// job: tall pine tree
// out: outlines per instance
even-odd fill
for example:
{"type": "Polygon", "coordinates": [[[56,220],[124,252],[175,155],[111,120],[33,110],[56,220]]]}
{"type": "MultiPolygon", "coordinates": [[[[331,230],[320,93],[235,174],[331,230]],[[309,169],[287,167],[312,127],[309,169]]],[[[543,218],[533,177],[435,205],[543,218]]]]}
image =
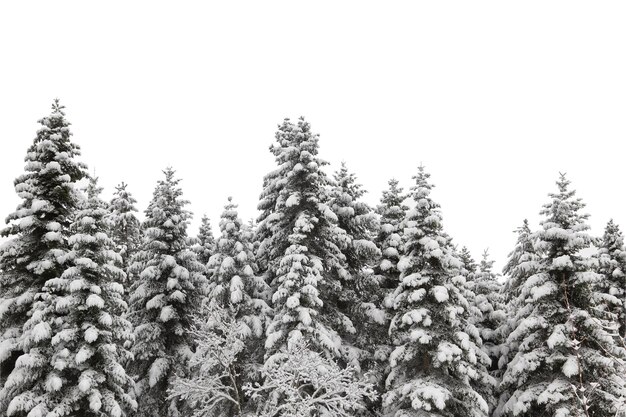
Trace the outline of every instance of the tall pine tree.
{"type": "MultiPolygon", "coordinates": [[[[498,371],[502,374],[510,361],[514,358],[517,353],[519,343],[514,337],[510,337],[511,333],[516,329],[520,321],[527,315],[532,308],[532,304],[526,304],[524,297],[519,296],[524,283],[540,269],[540,259],[534,248],[534,238],[527,219],[525,219],[522,225],[516,230],[517,236],[516,244],[503,269],[506,279],[502,287],[502,298],[506,312],[506,317],[497,331],[501,343],[499,349],[498,371]]],[[[501,417],[503,407],[509,399],[511,394],[499,380],[499,385],[495,392],[498,397],[498,404],[493,413],[494,417],[501,417]]]]}
{"type": "Polygon", "coordinates": [[[265,258],[273,293],[272,299],[275,315],[267,331],[266,347],[270,356],[279,351],[286,349],[288,343],[303,338],[309,343],[312,349],[339,358],[342,354],[342,341],[340,335],[354,332],[354,326],[338,305],[343,287],[341,282],[349,277],[345,267],[345,258],[339,247],[348,243],[345,233],[336,226],[337,218],[328,205],[327,189],[329,180],[321,168],[328,163],[318,158],[318,135],[312,133],[308,123],[301,118],[296,125],[286,121],[277,135],[277,145],[273,148],[279,168],[273,182],[267,183],[263,195],[269,195],[278,189],[273,210],[267,207],[268,212],[259,225],[259,229],[268,231],[259,251],[265,258]]]}
{"type": "Polygon", "coordinates": [[[489,360],[477,344],[480,340],[478,332],[469,321],[469,305],[462,292],[464,278],[459,274],[462,264],[453,252],[449,237],[443,233],[442,221],[439,207],[430,196],[432,186],[428,181],[429,175],[420,167],[411,192],[417,206],[408,213],[403,223],[405,235],[404,254],[397,265],[402,274],[394,295],[394,315],[389,330],[395,348],[390,357],[391,372],[387,379],[387,390],[382,401],[386,414],[395,417],[433,415],[451,417],[463,416],[474,417],[485,417],[489,408],[486,401],[474,388],[475,383],[488,384],[492,381],[485,371],[489,360]]]}
{"type": "Polygon", "coordinates": [[[374,241],[379,226],[377,217],[372,208],[361,200],[365,192],[357,181],[355,174],[349,172],[344,162],[334,176],[334,182],[331,192],[331,209],[337,215],[339,227],[347,233],[348,243],[341,248],[346,260],[347,275],[340,298],[340,305],[346,307],[343,311],[354,324],[355,332],[342,335],[347,354],[347,360],[354,365],[357,370],[363,373],[370,372],[378,385],[382,382],[385,364],[380,360],[386,356],[386,345],[387,322],[384,309],[381,308],[385,293],[381,285],[382,277],[374,273],[374,267],[380,257],[380,251],[374,241]]]}
{"type": "Polygon", "coordinates": [[[132,281],[129,318],[134,326],[135,343],[132,349],[134,357],[130,370],[136,379],[139,406],[137,416],[179,416],[178,403],[174,400],[168,402],[166,393],[175,375],[184,376],[188,374],[188,361],[193,351],[193,341],[188,332],[192,319],[201,304],[205,287],[204,266],[197,261],[195,253],[187,247],[187,228],[191,213],[183,208],[189,203],[182,198],[182,191],[172,169],[164,170],[165,179],[158,182],[153,198],[145,212],[146,218],[143,227],[143,242],[141,250],[137,252],[130,270],[134,276],[132,281]]]}
{"type": "Polygon", "coordinates": [[[541,212],[545,217],[541,224],[543,228],[536,233],[534,246],[540,257],[538,271],[521,283],[516,306],[523,306],[524,314],[507,339],[517,345],[516,355],[507,365],[501,385],[510,397],[502,407],[502,415],[520,417],[544,415],[559,416],[613,416],[624,401],[625,374],[623,364],[626,357],[626,350],[618,345],[608,330],[612,326],[597,313],[595,286],[602,277],[594,271],[595,267],[593,260],[583,252],[593,243],[586,222],[588,215],[581,213],[584,205],[569,187],[570,182],[562,175],[557,182],[558,192],[550,194],[550,201],[541,212]]]}
{"type": "MultiPolygon", "coordinates": [[[[66,120],[63,106],[55,99],[50,115],[38,121],[41,126],[25,158],[25,173],[15,180],[15,190],[21,201],[16,210],[7,217],[8,227],[1,231],[2,236],[11,238],[0,247],[0,383],[13,368],[15,361],[21,352],[20,341],[23,326],[30,316],[36,298],[48,280],[60,276],[64,269],[63,262],[68,248],[69,227],[79,202],[75,184],[86,176],[86,166],[75,159],[80,155],[80,147],[71,141],[70,123],[66,120]]],[[[11,398],[0,398],[1,403],[11,398]]]]}

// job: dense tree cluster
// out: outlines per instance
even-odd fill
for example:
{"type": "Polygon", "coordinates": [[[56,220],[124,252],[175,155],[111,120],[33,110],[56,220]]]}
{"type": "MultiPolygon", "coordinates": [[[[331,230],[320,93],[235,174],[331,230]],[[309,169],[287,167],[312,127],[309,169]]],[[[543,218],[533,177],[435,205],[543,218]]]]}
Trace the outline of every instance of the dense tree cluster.
{"type": "Polygon", "coordinates": [[[20,204],[7,218],[0,250],[0,415],[10,417],[127,417],[240,416],[290,417],[371,416],[400,417],[603,417],[626,416],[626,250],[619,226],[610,220],[602,237],[591,236],[583,204],[563,174],[540,213],[544,218],[536,231],[524,220],[502,275],[496,273],[486,250],[478,264],[465,246],[459,250],[445,230],[440,206],[432,199],[430,175],[420,166],[407,193],[392,178],[375,209],[362,200],[365,190],[344,162],[331,178],[325,171],[327,164],[319,155],[319,138],[304,119],[282,121],[270,148],[277,165],[263,180],[257,223],[243,223],[230,196],[219,221],[219,235],[214,235],[209,218],[203,216],[198,236],[189,236],[190,214],[174,169],[165,169],[140,222],[135,201],[125,182],[117,186],[110,203],[100,199],[101,188],[79,160],[80,148],[73,142],[63,108],[56,99],[26,155],[25,172],[14,181],[20,204]]]}

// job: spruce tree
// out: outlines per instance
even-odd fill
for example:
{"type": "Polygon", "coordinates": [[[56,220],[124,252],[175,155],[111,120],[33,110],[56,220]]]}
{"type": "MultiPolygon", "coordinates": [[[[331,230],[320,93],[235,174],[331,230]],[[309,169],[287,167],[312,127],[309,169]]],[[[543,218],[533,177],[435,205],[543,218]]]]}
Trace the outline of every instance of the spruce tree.
{"type": "Polygon", "coordinates": [[[483,351],[491,358],[490,373],[495,377],[499,377],[498,365],[500,354],[500,349],[501,341],[498,330],[502,325],[506,318],[505,310],[502,298],[501,285],[498,280],[498,276],[492,270],[494,261],[489,259],[489,255],[487,250],[485,250],[476,275],[474,291],[475,295],[475,304],[481,313],[480,320],[475,323],[480,333],[483,351]]]}
{"type": "MultiPolygon", "coordinates": [[[[16,359],[22,353],[21,342],[22,330],[32,311],[36,298],[48,280],[60,276],[64,269],[63,262],[68,248],[69,227],[80,199],[74,185],[86,175],[86,166],[75,159],[80,155],[80,147],[71,141],[70,123],[66,120],[63,106],[55,99],[50,115],[38,121],[41,125],[25,157],[25,172],[14,181],[16,193],[21,200],[16,210],[6,218],[8,225],[0,234],[10,239],[0,247],[0,384],[12,369],[16,359]]],[[[11,398],[0,398],[1,404],[11,398]]]]}
{"type": "MultiPolygon", "coordinates": [[[[463,265],[463,267],[466,271],[466,277],[476,273],[478,268],[475,261],[472,256],[468,248],[463,246],[461,250],[458,255],[459,258],[463,265]]],[[[473,275],[472,276],[473,281],[473,275]]]]}
{"type": "Polygon", "coordinates": [[[132,257],[140,247],[141,243],[141,224],[135,214],[138,211],[135,205],[137,201],[127,189],[127,184],[123,182],[115,187],[114,195],[109,205],[110,209],[110,213],[108,217],[109,228],[111,237],[116,244],[116,249],[122,258],[122,267],[127,274],[129,265],[130,267],[132,257]]]}
{"type": "Polygon", "coordinates": [[[390,357],[391,372],[387,379],[387,391],[383,398],[384,414],[395,417],[433,415],[444,417],[466,416],[471,417],[486,417],[488,410],[487,401],[475,390],[474,385],[493,383],[485,370],[490,360],[477,344],[481,341],[477,330],[469,321],[469,305],[463,294],[464,277],[458,273],[463,265],[454,254],[449,237],[443,233],[442,220],[439,207],[430,196],[432,186],[428,181],[429,175],[420,167],[411,193],[417,207],[408,212],[403,224],[405,236],[404,253],[397,265],[401,275],[394,297],[393,309],[395,313],[388,331],[395,348],[390,357]]]}
{"type": "Polygon", "coordinates": [[[211,226],[210,219],[205,215],[203,215],[197,238],[197,244],[193,248],[194,252],[196,252],[198,261],[205,265],[209,262],[209,260],[216,250],[216,245],[211,226]]]}
{"type": "Polygon", "coordinates": [[[321,168],[328,163],[318,158],[318,135],[312,133],[309,124],[301,118],[296,125],[286,120],[277,135],[277,145],[273,148],[279,168],[273,175],[273,182],[267,183],[263,195],[270,195],[278,189],[273,210],[268,207],[266,216],[261,218],[259,226],[265,237],[258,252],[264,257],[273,293],[272,300],[275,315],[267,330],[266,346],[268,361],[278,351],[286,349],[287,344],[303,338],[314,351],[323,352],[338,359],[342,354],[341,334],[354,333],[354,325],[338,306],[339,298],[343,289],[342,281],[349,277],[345,267],[345,258],[339,247],[348,243],[345,233],[336,226],[337,218],[328,205],[327,189],[329,180],[321,168]]]}
{"type": "Polygon", "coordinates": [[[365,194],[361,184],[357,184],[355,174],[349,172],[343,162],[340,169],[334,175],[334,185],[331,190],[330,208],[338,218],[338,225],[346,234],[348,242],[342,249],[346,262],[347,279],[341,295],[341,305],[345,306],[344,311],[351,319],[356,326],[356,333],[344,336],[357,351],[352,352],[356,366],[360,368],[362,361],[372,361],[373,347],[380,342],[380,333],[385,323],[384,312],[379,307],[382,303],[383,293],[380,286],[380,278],[374,274],[373,267],[380,256],[380,251],[373,241],[378,226],[378,222],[375,214],[367,204],[361,201],[361,197],[365,194]]]}
{"type": "MultiPolygon", "coordinates": [[[[519,342],[513,338],[509,338],[513,330],[517,328],[520,321],[527,315],[532,308],[532,304],[526,304],[524,297],[519,296],[524,283],[540,269],[540,259],[534,248],[534,236],[529,226],[528,220],[526,218],[516,232],[518,236],[514,249],[509,255],[508,260],[503,269],[506,279],[501,289],[502,297],[506,312],[505,319],[497,330],[498,337],[501,341],[499,352],[498,369],[501,376],[510,361],[514,358],[517,353],[519,342]]],[[[511,394],[500,382],[496,392],[498,399],[498,404],[493,413],[494,417],[502,416],[503,408],[511,394]]]]}
{"type": "Polygon", "coordinates": [[[623,236],[617,224],[610,220],[607,225],[602,239],[600,243],[598,256],[600,268],[598,272],[604,276],[604,279],[600,282],[599,287],[600,292],[606,312],[611,316],[606,317],[617,324],[618,328],[618,333],[621,338],[626,340],[626,251],[623,236]]]}
{"type": "Polygon", "coordinates": [[[184,376],[188,374],[188,361],[193,351],[193,340],[188,332],[192,319],[201,304],[205,287],[204,266],[197,261],[195,253],[187,247],[187,228],[191,213],[183,208],[189,203],[182,198],[182,191],[172,169],[164,170],[165,179],[158,182],[153,198],[145,212],[146,218],[143,227],[143,245],[134,257],[130,270],[133,275],[130,300],[129,318],[134,326],[135,343],[132,348],[134,359],[129,367],[136,380],[138,400],[138,416],[177,416],[179,412],[177,401],[168,401],[166,393],[175,375],[184,376]]]}
{"type": "Polygon", "coordinates": [[[372,374],[375,383],[379,385],[383,382],[384,368],[386,364],[381,359],[386,357],[387,345],[386,341],[387,325],[385,311],[381,308],[385,293],[381,286],[382,280],[380,275],[375,274],[373,268],[380,257],[380,251],[373,240],[379,227],[377,216],[369,206],[361,200],[365,192],[357,181],[355,174],[349,172],[344,162],[334,176],[334,184],[331,190],[331,209],[337,215],[339,227],[346,232],[348,243],[341,248],[346,260],[346,270],[348,274],[340,298],[339,306],[354,324],[356,332],[342,335],[347,354],[347,359],[359,372],[372,374]]]}
{"type": "Polygon", "coordinates": [[[258,338],[262,336],[266,325],[263,318],[268,312],[268,305],[263,299],[269,290],[267,284],[257,274],[257,267],[252,249],[251,234],[238,216],[237,207],[230,196],[221,216],[220,223],[221,235],[216,244],[216,252],[208,262],[208,297],[210,302],[224,309],[231,309],[236,320],[243,323],[247,336],[258,338]]]}
{"type": "Polygon", "coordinates": [[[114,243],[107,235],[105,217],[108,212],[105,202],[99,198],[100,189],[94,178],[87,187],[88,199],[81,207],[71,228],[73,233],[68,240],[71,250],[63,256],[64,272],[58,277],[52,277],[46,281],[29,319],[24,326],[23,346],[25,353],[19,358],[0,395],[11,400],[6,411],[8,416],[59,416],[114,417],[125,416],[137,407],[132,391],[134,384],[121,365],[129,358],[129,352],[123,347],[131,338],[131,326],[122,316],[127,307],[123,299],[123,288],[120,283],[124,273],[119,267],[121,259],[114,250],[114,243]]]}
{"type": "Polygon", "coordinates": [[[542,415],[561,416],[612,416],[624,405],[625,369],[626,349],[617,345],[609,330],[611,326],[598,312],[596,285],[603,277],[596,273],[593,259],[584,253],[594,241],[588,233],[587,215],[582,213],[583,203],[569,187],[570,183],[563,174],[557,182],[558,192],[549,194],[551,200],[540,213],[545,217],[541,224],[542,228],[534,236],[534,246],[540,257],[538,271],[521,283],[516,305],[525,312],[509,336],[508,342],[517,344],[516,356],[508,363],[500,386],[511,396],[502,407],[502,414],[508,416],[526,417],[542,415]]]}
{"type": "Polygon", "coordinates": [[[382,255],[376,271],[383,279],[382,285],[386,288],[395,289],[400,273],[397,268],[397,264],[400,257],[403,231],[400,226],[406,214],[408,207],[402,203],[406,198],[401,187],[398,187],[398,182],[395,178],[388,181],[389,187],[387,190],[383,191],[380,203],[377,207],[377,212],[380,216],[380,226],[378,234],[375,241],[382,255]]]}

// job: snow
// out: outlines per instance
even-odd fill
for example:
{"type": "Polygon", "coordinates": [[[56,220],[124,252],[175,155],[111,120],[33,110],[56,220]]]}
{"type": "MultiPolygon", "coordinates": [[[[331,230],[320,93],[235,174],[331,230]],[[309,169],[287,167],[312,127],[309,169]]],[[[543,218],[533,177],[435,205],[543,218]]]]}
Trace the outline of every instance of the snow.
{"type": "Polygon", "coordinates": [[[431,291],[432,291],[433,295],[438,302],[441,303],[447,301],[448,301],[449,297],[448,290],[443,286],[434,286],[431,291]]]}
{"type": "Polygon", "coordinates": [[[89,307],[95,307],[100,309],[104,308],[104,301],[99,295],[95,294],[92,294],[87,297],[86,304],[89,307]]]}
{"type": "Polygon", "coordinates": [[[75,357],[75,361],[77,365],[79,365],[85,362],[90,358],[92,357],[94,353],[93,350],[85,346],[84,346],[79,349],[79,350],[75,357]]]}
{"type": "Polygon", "coordinates": [[[300,197],[298,193],[294,193],[289,196],[285,203],[286,207],[292,207],[298,205],[300,202],[300,197]]]}
{"type": "Polygon", "coordinates": [[[45,387],[48,392],[54,392],[60,390],[63,384],[61,379],[58,375],[54,374],[50,374],[46,380],[46,382],[45,387]]]}
{"type": "Polygon", "coordinates": [[[99,335],[99,332],[97,328],[91,327],[85,331],[84,338],[84,340],[89,343],[92,343],[96,341],[99,335]]]}
{"type": "Polygon", "coordinates": [[[161,322],[167,322],[177,317],[175,310],[169,305],[162,308],[160,314],[159,318],[161,322]]]}
{"type": "Polygon", "coordinates": [[[152,364],[149,370],[149,386],[152,387],[156,385],[165,375],[169,368],[169,361],[165,358],[157,358],[152,364]]]}
{"type": "Polygon", "coordinates": [[[579,372],[578,360],[576,356],[572,356],[570,355],[567,359],[563,365],[561,369],[564,375],[568,377],[573,377],[573,376],[578,374],[579,372]]]}
{"type": "Polygon", "coordinates": [[[552,260],[552,266],[556,269],[562,270],[565,269],[569,269],[573,268],[573,263],[572,263],[569,255],[562,255],[564,256],[557,257],[552,260]]]}
{"type": "Polygon", "coordinates": [[[40,322],[32,328],[31,336],[32,340],[36,343],[43,340],[51,338],[51,332],[52,330],[50,326],[47,322],[40,322]]]}
{"type": "Polygon", "coordinates": [[[34,199],[31,204],[31,210],[34,214],[40,211],[48,211],[51,206],[50,206],[49,202],[44,200],[34,199]]]}
{"type": "Polygon", "coordinates": [[[19,223],[19,226],[21,230],[25,230],[34,225],[35,219],[33,216],[26,216],[21,219],[19,223]]]}

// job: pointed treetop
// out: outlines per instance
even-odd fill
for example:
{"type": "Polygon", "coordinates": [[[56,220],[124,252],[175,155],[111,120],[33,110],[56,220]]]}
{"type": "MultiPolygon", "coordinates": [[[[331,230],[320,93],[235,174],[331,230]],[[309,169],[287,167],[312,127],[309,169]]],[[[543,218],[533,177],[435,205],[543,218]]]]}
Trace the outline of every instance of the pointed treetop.
{"type": "Polygon", "coordinates": [[[99,177],[91,176],[89,178],[89,182],[86,188],[88,199],[90,200],[98,198],[103,190],[103,187],[100,187],[98,184],[99,177]]]}
{"type": "Polygon", "coordinates": [[[55,98],[53,101],[52,106],[51,106],[53,114],[56,113],[58,113],[62,115],[63,116],[65,116],[65,112],[62,110],[66,107],[60,104],[60,100],[59,98],[55,98]]]}
{"type": "Polygon", "coordinates": [[[494,260],[490,260],[489,255],[488,248],[484,250],[480,264],[480,271],[484,273],[491,273],[491,270],[495,261],[494,260]]]}
{"type": "Polygon", "coordinates": [[[548,217],[541,223],[545,228],[557,223],[559,227],[570,228],[583,225],[584,220],[588,219],[589,215],[578,213],[579,210],[583,209],[585,205],[580,198],[575,198],[576,191],[569,189],[570,182],[562,172],[556,183],[559,189],[559,193],[549,193],[549,197],[553,200],[551,202],[544,205],[540,213],[548,217]]]}

